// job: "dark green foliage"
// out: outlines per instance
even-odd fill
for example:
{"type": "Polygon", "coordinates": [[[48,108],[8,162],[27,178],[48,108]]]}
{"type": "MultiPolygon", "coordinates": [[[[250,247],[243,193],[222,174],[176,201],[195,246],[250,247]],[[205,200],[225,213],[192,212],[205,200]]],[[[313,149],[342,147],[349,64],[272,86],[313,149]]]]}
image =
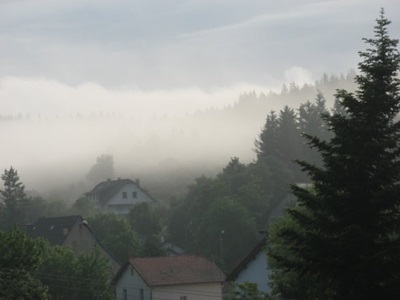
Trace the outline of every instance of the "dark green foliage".
{"type": "Polygon", "coordinates": [[[129,217],[129,222],[134,231],[138,234],[140,238],[144,239],[149,238],[160,233],[161,229],[160,218],[156,213],[153,206],[146,203],[141,203],[136,205],[130,210],[129,217]]]}
{"type": "Polygon", "coordinates": [[[289,215],[295,224],[295,227],[283,227],[279,233],[279,237],[292,255],[288,256],[282,251],[270,251],[271,256],[277,263],[278,269],[284,273],[296,272],[297,276],[314,278],[315,284],[311,289],[319,288],[318,294],[321,299],[400,299],[400,197],[400,150],[399,146],[400,130],[400,123],[394,121],[400,106],[398,73],[400,62],[400,56],[396,46],[399,41],[390,39],[386,29],[390,23],[382,12],[375,27],[375,38],[364,40],[371,47],[359,54],[363,60],[359,65],[360,75],[356,76],[357,90],[354,94],[340,89],[336,96],[345,113],[325,117],[334,137],[327,142],[315,137],[311,138],[310,143],[318,149],[322,156],[323,167],[319,168],[305,162],[299,162],[303,169],[309,173],[314,185],[314,191],[293,185],[293,191],[298,199],[299,208],[289,209],[289,215]]]}
{"type": "Polygon", "coordinates": [[[43,260],[43,254],[45,250],[46,244],[43,240],[32,240],[26,237],[24,233],[17,229],[6,232],[0,231],[0,299],[10,299],[23,300],[28,299],[37,300],[48,299],[46,287],[34,276],[36,272],[43,260]]]}
{"type": "Polygon", "coordinates": [[[90,217],[87,220],[90,226],[96,234],[100,241],[119,261],[123,262],[127,261],[130,257],[139,256],[141,249],[141,243],[135,231],[130,226],[126,218],[122,216],[111,213],[98,213],[90,217]]]}
{"type": "Polygon", "coordinates": [[[255,152],[256,150],[258,160],[271,156],[279,159],[280,155],[278,144],[279,128],[278,118],[275,112],[271,111],[267,117],[266,122],[262,131],[259,136],[259,139],[255,140],[255,152]]]}
{"type": "Polygon", "coordinates": [[[195,230],[195,242],[200,252],[220,264],[223,269],[242,256],[247,251],[249,247],[257,243],[257,228],[253,218],[249,212],[238,203],[232,199],[224,197],[215,200],[210,206],[194,229],[195,230]]]}
{"type": "Polygon", "coordinates": [[[12,167],[8,170],[4,170],[4,172],[1,176],[4,186],[4,190],[0,190],[0,198],[3,202],[1,221],[3,228],[9,229],[15,224],[21,226],[24,224],[23,204],[26,199],[25,188],[22,182],[20,182],[17,170],[12,167]]]}
{"type": "Polygon", "coordinates": [[[142,244],[139,255],[136,256],[145,257],[152,257],[165,256],[166,254],[165,250],[162,247],[161,242],[161,238],[157,236],[153,235],[146,238],[142,243],[142,244]]]}
{"type": "Polygon", "coordinates": [[[257,243],[257,235],[259,230],[264,228],[268,221],[268,217],[271,210],[289,191],[289,183],[293,183],[291,174],[284,164],[272,157],[267,157],[255,163],[247,165],[240,163],[239,158],[232,158],[223,171],[214,178],[201,177],[196,179],[195,183],[189,187],[188,193],[182,200],[172,204],[171,213],[167,223],[170,240],[189,252],[199,252],[216,261],[223,267],[229,267],[235,261],[241,258],[253,246],[257,243]],[[221,237],[223,246],[221,254],[221,237]],[[224,266],[222,264],[221,257],[223,257],[224,266]]]}
{"type": "MultiPolygon", "coordinates": [[[[323,118],[324,115],[328,114],[328,111],[326,107],[326,101],[322,93],[318,93],[313,104],[309,101],[304,104],[300,105],[298,115],[298,124],[301,135],[312,136],[317,137],[322,140],[327,140],[332,137],[323,118]]],[[[312,148],[310,149],[309,145],[303,137],[301,142],[301,158],[306,161],[317,166],[321,166],[321,157],[316,148],[312,148]]]]}
{"type": "Polygon", "coordinates": [[[138,235],[141,241],[142,245],[139,256],[143,257],[160,256],[165,255],[165,251],[162,249],[161,240],[161,215],[157,213],[154,207],[154,204],[151,205],[147,203],[141,203],[134,206],[130,211],[128,219],[130,224],[132,228],[138,235]]]}
{"type": "Polygon", "coordinates": [[[112,274],[108,262],[103,258],[97,249],[90,253],[76,256],[71,249],[58,246],[54,247],[48,246],[44,257],[44,261],[37,273],[37,277],[48,287],[51,299],[63,300],[76,299],[85,299],[89,300],[94,299],[114,299],[111,287],[108,282],[111,280],[112,274]]]}
{"type": "MultiPolygon", "coordinates": [[[[280,261],[275,259],[272,255],[268,257],[268,265],[272,270],[270,277],[268,279],[271,289],[271,296],[278,298],[289,299],[318,299],[320,288],[317,283],[318,281],[311,275],[304,276],[300,273],[293,270],[282,269],[280,261]]],[[[289,257],[297,262],[296,259],[296,249],[288,247],[285,241],[281,236],[281,232],[288,229],[298,231],[302,231],[300,226],[288,215],[284,215],[271,224],[268,229],[268,246],[267,250],[272,253],[279,253],[279,256],[289,257]]]]}
{"type": "Polygon", "coordinates": [[[88,217],[97,213],[98,209],[95,204],[86,197],[82,197],[78,199],[77,199],[70,209],[72,215],[73,214],[77,214],[82,216],[83,217],[88,217]]]}
{"type": "Polygon", "coordinates": [[[39,196],[27,196],[25,192],[25,186],[20,180],[17,170],[12,167],[8,170],[5,170],[1,177],[3,181],[4,189],[0,191],[0,227],[7,230],[11,229],[15,225],[23,229],[26,224],[31,224],[41,217],[65,215],[67,208],[66,203],[62,201],[56,201],[48,202],[39,196]]]}
{"type": "Polygon", "coordinates": [[[285,106],[280,112],[278,117],[273,110],[267,117],[265,125],[259,137],[255,142],[257,157],[258,161],[269,157],[274,157],[282,161],[291,169],[295,169],[294,162],[293,164],[294,159],[298,157],[300,152],[300,133],[297,122],[297,116],[294,110],[288,106],[285,106]]]}
{"type": "Polygon", "coordinates": [[[31,197],[25,198],[22,204],[21,210],[24,216],[24,223],[29,224],[30,224],[34,223],[37,219],[41,217],[48,216],[50,212],[49,207],[49,203],[45,200],[38,196],[34,196],[36,197],[31,197]]]}
{"type": "Polygon", "coordinates": [[[297,122],[297,116],[293,108],[286,106],[281,110],[278,119],[278,124],[279,128],[277,145],[279,150],[279,155],[278,157],[280,160],[288,165],[289,169],[294,170],[298,168],[294,164],[294,160],[299,157],[300,151],[299,144],[300,146],[300,133],[297,122]]]}
{"type": "Polygon", "coordinates": [[[245,300],[266,300],[270,299],[268,296],[261,292],[257,289],[257,284],[252,283],[248,282],[245,282],[241,284],[234,284],[234,285],[231,292],[223,299],[230,300],[234,300],[238,299],[245,300]]]}
{"type": "Polygon", "coordinates": [[[257,154],[257,163],[266,158],[272,157],[281,161],[294,173],[296,181],[301,182],[307,182],[309,179],[302,173],[300,167],[293,162],[297,159],[305,160],[317,165],[321,165],[321,157],[316,149],[310,149],[306,137],[308,135],[315,136],[323,140],[329,139],[332,135],[327,129],[327,125],[323,119],[323,115],[329,113],[325,105],[326,101],[322,93],[318,92],[314,102],[309,101],[300,105],[298,112],[286,105],[280,112],[278,117],[273,110],[268,116],[265,124],[258,138],[255,142],[255,150],[257,154]]]}

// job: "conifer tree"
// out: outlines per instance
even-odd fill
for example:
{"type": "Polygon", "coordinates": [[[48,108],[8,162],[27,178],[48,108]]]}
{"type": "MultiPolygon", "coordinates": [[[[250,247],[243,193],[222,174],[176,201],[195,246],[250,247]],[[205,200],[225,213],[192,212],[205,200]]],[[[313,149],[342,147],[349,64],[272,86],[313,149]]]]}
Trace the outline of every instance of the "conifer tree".
{"type": "MultiPolygon", "coordinates": [[[[326,101],[324,95],[320,92],[318,92],[315,99],[315,103],[308,102],[301,104],[298,110],[298,122],[299,128],[301,135],[305,134],[311,136],[315,136],[322,140],[326,140],[329,136],[329,132],[327,130],[326,125],[322,117],[324,114],[329,113],[325,105],[326,101]]],[[[321,162],[320,156],[316,149],[311,149],[303,137],[300,144],[301,148],[301,159],[313,164],[320,166],[321,162]]]]}
{"type": "Polygon", "coordinates": [[[257,154],[257,160],[261,160],[269,156],[274,156],[272,157],[279,158],[278,140],[279,128],[278,118],[275,112],[271,111],[267,117],[266,122],[262,131],[260,135],[259,134],[259,139],[255,140],[254,145],[255,143],[255,150],[257,154]]]}
{"type": "Polygon", "coordinates": [[[318,288],[319,299],[400,299],[400,123],[395,119],[400,109],[400,84],[397,76],[400,64],[400,56],[397,48],[398,40],[390,39],[387,28],[390,22],[385,16],[382,8],[374,32],[374,38],[363,40],[370,46],[364,52],[360,52],[359,74],[355,78],[358,88],[354,94],[341,89],[335,94],[340,104],[345,109],[345,114],[334,113],[324,116],[334,137],[328,141],[321,140],[316,137],[310,137],[310,142],[321,154],[324,166],[318,167],[306,162],[298,162],[310,176],[313,182],[313,189],[292,186],[293,191],[298,199],[298,206],[288,210],[288,216],[294,221],[294,226],[283,228],[279,231],[279,236],[287,251],[281,252],[270,249],[269,254],[277,263],[280,272],[296,272],[300,278],[313,278],[316,284],[309,289],[318,288]]]}
{"type": "Polygon", "coordinates": [[[293,161],[298,158],[301,152],[300,149],[300,132],[298,128],[297,115],[294,109],[289,107],[290,106],[285,106],[280,112],[278,120],[279,131],[277,137],[277,143],[279,151],[279,158],[282,162],[286,163],[288,167],[295,175],[298,180],[300,171],[299,167],[293,161]]]}
{"type": "Polygon", "coordinates": [[[20,182],[19,177],[17,170],[12,167],[11,166],[9,170],[5,170],[1,177],[3,181],[4,189],[0,191],[0,198],[4,204],[3,205],[4,207],[2,213],[2,228],[11,228],[13,224],[23,225],[23,221],[24,215],[22,207],[26,198],[25,192],[25,188],[22,182],[20,182]]]}

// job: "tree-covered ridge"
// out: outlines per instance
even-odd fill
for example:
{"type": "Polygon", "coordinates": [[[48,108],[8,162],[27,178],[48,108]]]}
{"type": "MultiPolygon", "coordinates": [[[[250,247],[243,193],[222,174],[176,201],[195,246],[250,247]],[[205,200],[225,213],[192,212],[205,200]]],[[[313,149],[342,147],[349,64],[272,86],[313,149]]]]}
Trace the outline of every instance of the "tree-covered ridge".
{"type": "Polygon", "coordinates": [[[257,161],[269,157],[273,157],[285,163],[294,174],[297,182],[304,182],[309,181],[307,177],[303,175],[300,169],[294,162],[297,159],[306,160],[313,164],[320,165],[321,158],[318,152],[314,149],[310,149],[307,142],[306,136],[316,136],[322,140],[326,140],[332,135],[327,129],[323,116],[329,113],[324,95],[319,92],[316,96],[314,102],[308,101],[304,103],[296,110],[287,106],[280,110],[278,115],[275,111],[271,111],[268,115],[264,126],[259,136],[255,141],[255,150],[257,154],[257,161]]]}
{"type": "Polygon", "coordinates": [[[398,40],[390,38],[387,27],[391,23],[384,15],[382,10],[374,30],[374,38],[364,40],[368,45],[368,49],[359,53],[362,60],[359,64],[360,74],[356,76],[357,90],[353,93],[341,89],[335,94],[344,112],[324,116],[333,137],[327,140],[311,135],[309,140],[322,156],[322,166],[318,167],[309,162],[299,161],[299,165],[308,173],[312,180],[313,188],[307,189],[294,185],[292,189],[298,200],[298,206],[288,210],[288,224],[275,228],[275,246],[271,246],[269,253],[274,262],[278,292],[285,297],[304,295],[304,299],[315,299],[315,295],[324,299],[396,299],[400,297],[399,281],[400,243],[399,233],[400,227],[400,159],[400,124],[396,118],[400,109],[400,82],[398,78],[400,67],[400,55],[397,48],[398,40]],[[286,280],[293,288],[290,295],[278,285],[286,280]],[[312,280],[314,284],[299,284],[305,278],[312,280]]]}

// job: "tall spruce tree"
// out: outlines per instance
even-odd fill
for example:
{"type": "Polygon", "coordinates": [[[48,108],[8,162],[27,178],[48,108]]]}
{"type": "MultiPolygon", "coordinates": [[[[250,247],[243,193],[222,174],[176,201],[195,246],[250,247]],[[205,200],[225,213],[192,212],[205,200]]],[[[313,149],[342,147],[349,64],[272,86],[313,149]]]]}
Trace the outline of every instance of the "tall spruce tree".
{"type": "Polygon", "coordinates": [[[280,112],[278,120],[278,124],[279,128],[277,138],[277,143],[279,151],[279,159],[287,165],[290,171],[294,173],[296,180],[300,180],[302,174],[300,168],[293,161],[298,158],[301,152],[300,147],[301,146],[300,133],[297,120],[297,115],[294,109],[289,107],[290,106],[285,106],[280,112]]]}
{"type": "Polygon", "coordinates": [[[266,122],[262,131],[259,136],[259,139],[255,140],[254,144],[256,148],[255,149],[257,154],[257,158],[259,161],[264,159],[269,156],[272,156],[276,158],[280,157],[278,146],[278,142],[279,126],[278,117],[274,111],[271,111],[267,117],[266,122]]]}
{"type": "Polygon", "coordinates": [[[269,254],[276,262],[280,272],[296,272],[299,278],[309,277],[315,279],[315,285],[303,288],[314,289],[318,288],[319,299],[400,299],[400,124],[396,119],[400,109],[400,84],[397,76],[400,64],[400,56],[397,48],[398,40],[390,39],[387,28],[391,22],[386,18],[382,9],[374,31],[374,38],[363,40],[370,46],[367,50],[359,53],[362,60],[359,64],[359,74],[355,78],[358,88],[354,94],[339,89],[336,96],[346,113],[342,114],[335,113],[325,116],[328,125],[334,136],[330,141],[324,141],[315,137],[310,137],[310,144],[318,149],[322,156],[323,164],[320,168],[306,162],[298,162],[310,176],[313,182],[313,189],[308,189],[293,185],[292,190],[298,199],[298,206],[288,210],[288,216],[294,221],[294,226],[282,228],[279,233],[280,245],[285,245],[286,251],[276,251],[277,247],[271,247],[269,254]]]}
{"type": "Polygon", "coordinates": [[[4,189],[0,191],[0,199],[3,203],[3,207],[0,225],[5,229],[10,229],[13,224],[19,225],[23,225],[24,219],[24,213],[22,207],[26,198],[25,192],[25,188],[22,182],[20,182],[19,177],[17,170],[12,167],[11,166],[9,170],[5,170],[1,177],[3,181],[4,189]]]}
{"type": "MultiPolygon", "coordinates": [[[[320,92],[318,92],[315,99],[315,103],[308,102],[301,104],[298,110],[298,124],[301,135],[305,134],[317,137],[322,140],[327,140],[329,137],[329,132],[327,131],[326,124],[321,116],[329,112],[328,111],[325,105],[326,101],[324,95],[320,92]]],[[[301,159],[313,164],[320,166],[321,164],[321,159],[317,149],[311,149],[304,139],[301,139],[300,148],[301,146],[301,159]]]]}

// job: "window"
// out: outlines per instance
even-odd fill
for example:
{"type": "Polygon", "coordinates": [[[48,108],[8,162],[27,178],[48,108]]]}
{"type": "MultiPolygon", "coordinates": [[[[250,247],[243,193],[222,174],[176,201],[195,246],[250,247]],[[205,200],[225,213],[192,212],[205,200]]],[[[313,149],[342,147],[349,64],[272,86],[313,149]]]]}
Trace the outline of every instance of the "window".
{"type": "Polygon", "coordinates": [[[138,299],[143,300],[144,300],[144,290],[142,289],[140,289],[140,298],[138,299]]]}
{"type": "Polygon", "coordinates": [[[123,289],[123,300],[127,300],[128,299],[127,294],[127,289],[123,289]]]}
{"type": "Polygon", "coordinates": [[[122,195],[122,196],[125,200],[127,197],[127,192],[123,192],[122,195]]]}
{"type": "Polygon", "coordinates": [[[134,276],[134,270],[135,269],[131,268],[131,276],[134,276]]]}
{"type": "Polygon", "coordinates": [[[180,300],[187,300],[187,296],[180,296],[180,300]]]}
{"type": "Polygon", "coordinates": [[[133,193],[132,191],[132,196],[134,199],[137,198],[137,193],[135,190],[133,193]]]}

